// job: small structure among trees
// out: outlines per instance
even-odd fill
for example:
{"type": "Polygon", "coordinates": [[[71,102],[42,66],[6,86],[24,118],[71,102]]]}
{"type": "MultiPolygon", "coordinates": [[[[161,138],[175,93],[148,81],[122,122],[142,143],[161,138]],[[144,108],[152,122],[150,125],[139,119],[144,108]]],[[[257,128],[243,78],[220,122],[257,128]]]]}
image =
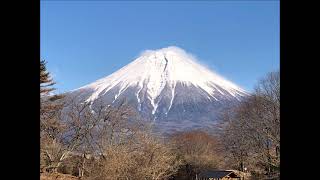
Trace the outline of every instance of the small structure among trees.
{"type": "Polygon", "coordinates": [[[210,170],[212,171],[205,171],[199,174],[199,177],[198,175],[197,180],[239,180],[242,178],[234,172],[232,171],[213,170],[215,171],[210,170]]]}

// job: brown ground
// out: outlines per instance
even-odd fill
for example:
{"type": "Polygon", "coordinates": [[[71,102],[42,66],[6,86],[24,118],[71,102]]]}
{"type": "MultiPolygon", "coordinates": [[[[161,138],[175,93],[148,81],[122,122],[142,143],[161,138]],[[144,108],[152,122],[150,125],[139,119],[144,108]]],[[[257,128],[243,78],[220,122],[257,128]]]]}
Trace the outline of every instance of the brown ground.
{"type": "Polygon", "coordinates": [[[74,176],[65,174],[57,173],[50,173],[52,174],[46,173],[40,173],[40,180],[79,180],[79,178],[74,176]]]}

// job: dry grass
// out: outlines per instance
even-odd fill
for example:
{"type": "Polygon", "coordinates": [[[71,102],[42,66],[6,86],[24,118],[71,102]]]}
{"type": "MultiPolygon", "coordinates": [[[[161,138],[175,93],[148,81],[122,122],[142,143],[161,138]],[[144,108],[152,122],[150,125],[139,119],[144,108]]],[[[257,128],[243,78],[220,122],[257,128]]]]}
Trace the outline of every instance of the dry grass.
{"type": "Polygon", "coordinates": [[[40,176],[40,180],[79,180],[79,178],[74,176],[65,174],[57,173],[41,173],[40,176]]]}

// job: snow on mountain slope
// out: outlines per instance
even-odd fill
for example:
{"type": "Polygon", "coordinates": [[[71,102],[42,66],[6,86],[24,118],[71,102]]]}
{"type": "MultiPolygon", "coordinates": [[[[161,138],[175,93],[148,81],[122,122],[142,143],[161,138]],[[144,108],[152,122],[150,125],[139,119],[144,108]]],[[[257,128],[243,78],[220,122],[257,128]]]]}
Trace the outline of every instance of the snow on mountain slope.
{"type": "MultiPolygon", "coordinates": [[[[177,114],[192,112],[196,106],[199,110],[204,103],[209,108],[208,104],[215,104],[219,101],[227,102],[228,101],[239,101],[248,94],[241,88],[210,70],[199,64],[194,57],[178,47],[168,47],[157,50],[147,50],[139,57],[129,64],[110,75],[73,91],[69,93],[82,92],[85,101],[89,102],[93,102],[98,99],[102,99],[109,104],[115,103],[118,99],[123,98],[130,99],[133,105],[136,106],[137,110],[146,114],[154,119],[163,119],[162,121],[168,121],[168,115],[173,107],[175,114],[170,113],[172,118],[177,114]]],[[[216,109],[216,105],[211,107],[216,109]]],[[[204,113],[203,116],[209,115],[204,113]]]]}

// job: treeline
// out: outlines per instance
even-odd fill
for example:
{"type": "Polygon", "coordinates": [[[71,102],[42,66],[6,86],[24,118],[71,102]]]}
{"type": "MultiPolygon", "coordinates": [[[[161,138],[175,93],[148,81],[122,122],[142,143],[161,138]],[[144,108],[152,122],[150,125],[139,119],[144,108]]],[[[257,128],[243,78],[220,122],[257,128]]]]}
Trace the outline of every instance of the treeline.
{"type": "Polygon", "coordinates": [[[222,117],[223,127],[220,133],[220,138],[227,155],[226,160],[229,160],[228,164],[233,168],[243,171],[249,171],[255,177],[258,179],[278,179],[280,175],[280,72],[271,72],[261,79],[255,89],[254,93],[244,101],[237,106],[225,111],[222,117]]]}
{"type": "Polygon", "coordinates": [[[76,102],[76,98],[69,98],[61,96],[47,96],[54,89],[49,87],[54,84],[45,68],[45,62],[41,61],[40,75],[41,83],[41,112],[40,116],[41,122],[40,136],[41,144],[41,153],[40,172],[54,173],[58,172],[72,175],[86,179],[95,179],[99,180],[108,179],[151,179],[155,180],[160,179],[167,179],[176,173],[181,161],[176,154],[172,143],[153,133],[151,124],[143,120],[123,101],[115,107],[110,107],[105,105],[101,102],[94,104],[76,102]],[[90,106],[95,106],[93,111],[90,106]]]}
{"type": "Polygon", "coordinates": [[[221,118],[224,127],[218,133],[206,132],[198,130],[177,133],[164,137],[153,132],[151,123],[141,118],[124,100],[114,106],[108,106],[99,101],[94,104],[84,103],[78,103],[76,97],[65,97],[61,95],[49,95],[53,90],[54,83],[46,69],[45,61],[41,61],[40,74],[41,101],[40,116],[41,123],[40,130],[41,152],[40,173],[61,173],[74,175],[82,179],[94,180],[103,180],[130,179],[135,180],[146,179],[150,180],[175,179],[194,179],[197,174],[206,169],[234,169],[251,172],[264,178],[279,175],[279,169],[280,148],[279,125],[280,121],[279,112],[280,101],[279,96],[279,73],[272,73],[259,83],[255,92],[252,96],[238,106],[227,111],[221,118]]]}

